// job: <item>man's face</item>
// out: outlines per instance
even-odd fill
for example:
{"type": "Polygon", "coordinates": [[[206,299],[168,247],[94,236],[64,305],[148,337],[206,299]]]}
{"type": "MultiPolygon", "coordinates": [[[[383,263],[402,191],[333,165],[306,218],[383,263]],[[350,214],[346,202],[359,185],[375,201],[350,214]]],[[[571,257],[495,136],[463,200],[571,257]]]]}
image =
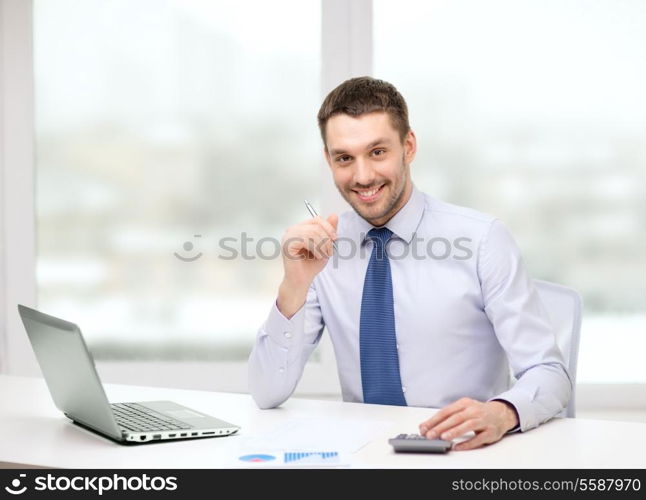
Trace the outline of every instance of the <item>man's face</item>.
{"type": "Polygon", "coordinates": [[[359,215],[375,226],[383,225],[402,208],[409,199],[412,188],[410,177],[410,164],[416,153],[416,141],[414,133],[410,131],[402,144],[398,132],[392,125],[389,115],[385,112],[375,112],[355,117],[344,114],[335,115],[328,120],[326,128],[326,140],[327,146],[326,159],[331,168],[335,184],[343,197],[359,215]]]}

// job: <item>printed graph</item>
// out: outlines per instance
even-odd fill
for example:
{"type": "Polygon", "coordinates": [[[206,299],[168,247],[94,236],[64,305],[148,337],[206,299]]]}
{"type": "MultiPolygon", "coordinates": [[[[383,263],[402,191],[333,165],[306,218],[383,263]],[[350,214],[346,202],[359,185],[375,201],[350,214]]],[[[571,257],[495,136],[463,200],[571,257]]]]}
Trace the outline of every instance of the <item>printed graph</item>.
{"type": "Polygon", "coordinates": [[[307,464],[326,464],[339,462],[339,457],[338,452],[286,452],[284,455],[284,463],[286,464],[290,463],[307,464]]]}

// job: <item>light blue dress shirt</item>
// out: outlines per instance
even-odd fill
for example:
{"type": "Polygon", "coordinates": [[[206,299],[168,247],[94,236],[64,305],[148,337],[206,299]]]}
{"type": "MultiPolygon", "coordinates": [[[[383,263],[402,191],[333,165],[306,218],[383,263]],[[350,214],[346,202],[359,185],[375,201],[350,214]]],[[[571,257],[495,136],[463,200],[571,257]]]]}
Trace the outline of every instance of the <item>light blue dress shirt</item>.
{"type": "MultiPolygon", "coordinates": [[[[441,408],[463,397],[484,401],[502,399],[512,404],[518,413],[520,431],[533,428],[555,416],[565,408],[571,395],[571,382],[550,321],[523,263],[519,250],[508,230],[497,218],[473,210],[449,204],[424,194],[414,187],[409,201],[386,225],[394,234],[388,246],[392,277],[396,330],[402,387],[408,406],[441,408]]],[[[290,319],[283,316],[274,303],[266,321],[260,329],[249,359],[249,382],[251,395],[262,409],[279,406],[292,394],[303,372],[304,366],[326,327],[334,348],[344,401],[359,402],[363,400],[359,351],[359,321],[364,279],[373,243],[365,237],[372,226],[355,212],[351,211],[341,215],[337,229],[337,251],[311,284],[305,305],[290,319]]]]}

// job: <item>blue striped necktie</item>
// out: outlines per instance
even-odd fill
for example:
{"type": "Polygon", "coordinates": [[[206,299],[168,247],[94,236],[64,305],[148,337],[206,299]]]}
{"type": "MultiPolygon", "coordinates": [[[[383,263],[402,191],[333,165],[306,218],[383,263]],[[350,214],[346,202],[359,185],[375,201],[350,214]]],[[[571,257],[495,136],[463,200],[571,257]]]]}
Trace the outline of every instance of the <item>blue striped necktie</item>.
{"type": "Polygon", "coordinates": [[[386,245],[393,233],[388,228],[372,228],[368,233],[367,237],[373,240],[374,244],[364,282],[360,322],[360,352],[361,372],[364,403],[406,406],[406,401],[402,390],[397,349],[391,271],[386,249],[386,245]]]}

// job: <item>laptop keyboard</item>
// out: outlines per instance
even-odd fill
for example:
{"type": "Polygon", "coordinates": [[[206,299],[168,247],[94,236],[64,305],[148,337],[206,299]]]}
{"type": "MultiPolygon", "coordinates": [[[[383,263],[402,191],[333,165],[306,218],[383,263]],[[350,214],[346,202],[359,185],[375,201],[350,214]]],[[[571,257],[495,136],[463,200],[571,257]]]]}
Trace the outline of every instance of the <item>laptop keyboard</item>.
{"type": "Polygon", "coordinates": [[[143,432],[190,429],[192,426],[163,414],[152,410],[136,403],[119,403],[110,405],[118,425],[131,432],[143,432]]]}

